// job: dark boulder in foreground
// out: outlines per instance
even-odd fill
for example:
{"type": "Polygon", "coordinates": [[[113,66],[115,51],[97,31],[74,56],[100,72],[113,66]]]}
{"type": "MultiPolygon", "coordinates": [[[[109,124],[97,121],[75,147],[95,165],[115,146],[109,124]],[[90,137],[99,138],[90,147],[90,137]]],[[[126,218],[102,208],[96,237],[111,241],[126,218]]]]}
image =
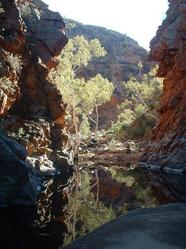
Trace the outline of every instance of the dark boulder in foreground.
{"type": "Polygon", "coordinates": [[[125,249],[186,249],[186,204],[175,203],[163,206],[159,208],[138,209],[118,218],[117,219],[106,224],[100,228],[86,236],[76,241],[69,246],[65,247],[67,249],[125,249]]]}
{"type": "Polygon", "coordinates": [[[63,213],[63,208],[67,201],[63,192],[58,189],[68,185],[68,180],[72,174],[72,170],[70,164],[61,163],[57,170],[55,167],[49,167],[49,159],[47,167],[43,164],[35,166],[33,162],[31,165],[30,161],[34,162],[34,159],[27,160],[27,151],[17,142],[13,139],[7,136],[0,130],[0,238],[0,248],[5,249],[52,249],[57,248],[62,244],[64,234],[66,231],[66,226],[61,217],[63,213]]]}

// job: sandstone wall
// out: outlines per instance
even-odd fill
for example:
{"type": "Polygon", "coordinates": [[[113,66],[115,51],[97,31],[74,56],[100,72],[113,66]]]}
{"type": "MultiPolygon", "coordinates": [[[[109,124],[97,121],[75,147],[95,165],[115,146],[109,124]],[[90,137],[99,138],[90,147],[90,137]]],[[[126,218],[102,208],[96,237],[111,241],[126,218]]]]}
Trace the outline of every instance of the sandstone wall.
{"type": "Polygon", "coordinates": [[[158,76],[165,78],[164,83],[163,93],[158,110],[160,114],[159,122],[152,133],[152,139],[147,152],[143,159],[141,164],[144,166],[149,166],[161,168],[166,171],[179,172],[185,172],[186,168],[186,158],[185,154],[186,148],[186,0],[169,0],[169,9],[167,12],[167,16],[158,30],[156,36],[151,43],[151,58],[159,62],[160,66],[158,76]]]}

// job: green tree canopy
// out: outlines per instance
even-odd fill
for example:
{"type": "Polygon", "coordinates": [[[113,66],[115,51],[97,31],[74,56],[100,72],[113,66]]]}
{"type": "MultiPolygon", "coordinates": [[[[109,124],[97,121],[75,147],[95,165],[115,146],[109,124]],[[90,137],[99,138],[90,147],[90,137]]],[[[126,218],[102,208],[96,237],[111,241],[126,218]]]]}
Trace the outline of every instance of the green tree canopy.
{"type": "Polygon", "coordinates": [[[102,104],[110,100],[112,93],[114,89],[113,84],[99,74],[87,80],[82,77],[78,77],[78,73],[80,68],[86,67],[92,58],[97,58],[106,55],[105,49],[101,46],[100,41],[96,39],[88,41],[82,36],[77,36],[71,39],[70,39],[61,56],[59,64],[57,68],[57,73],[55,72],[51,73],[51,75],[57,84],[63,96],[64,103],[67,103],[67,113],[68,121],[71,122],[76,134],[78,141],[80,141],[80,132],[85,131],[86,134],[88,134],[88,130],[90,126],[89,121],[91,119],[93,120],[90,115],[95,109],[96,112],[96,121],[94,121],[96,126],[95,130],[97,131],[98,127],[98,111],[97,107],[102,104]]]}
{"type": "Polygon", "coordinates": [[[110,132],[116,134],[120,137],[129,138],[141,138],[149,134],[150,131],[157,122],[157,107],[162,93],[163,79],[156,77],[156,73],[159,66],[155,66],[148,74],[143,74],[140,81],[133,77],[128,81],[123,83],[123,85],[126,95],[124,102],[118,107],[120,112],[118,119],[111,127],[110,132]]]}

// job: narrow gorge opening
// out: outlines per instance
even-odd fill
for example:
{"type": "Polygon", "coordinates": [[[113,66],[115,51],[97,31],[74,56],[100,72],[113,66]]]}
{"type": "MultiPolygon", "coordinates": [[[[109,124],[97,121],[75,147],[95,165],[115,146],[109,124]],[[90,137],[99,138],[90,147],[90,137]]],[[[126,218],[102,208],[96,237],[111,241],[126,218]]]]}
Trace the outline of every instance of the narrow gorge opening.
{"type": "Polygon", "coordinates": [[[93,249],[94,245],[91,238],[95,238],[95,248],[122,248],[133,249],[136,242],[143,248],[149,248],[149,243],[155,248],[170,249],[185,248],[184,225],[186,209],[184,203],[186,199],[185,186],[185,98],[184,94],[185,84],[185,6],[184,1],[128,1],[114,6],[112,2],[90,3],[80,0],[76,3],[45,0],[0,0],[0,7],[0,119],[1,124],[0,137],[0,224],[2,235],[1,248],[32,249],[82,248],[93,249]],[[167,234],[173,233],[175,224],[179,224],[179,241],[170,238],[167,234]],[[152,37],[150,52],[148,45],[152,37]],[[163,207],[166,203],[176,203],[163,207]],[[104,239],[97,242],[99,236],[104,239]],[[158,30],[154,39],[155,29],[158,30]],[[67,16],[62,19],[61,14],[67,16]]]}

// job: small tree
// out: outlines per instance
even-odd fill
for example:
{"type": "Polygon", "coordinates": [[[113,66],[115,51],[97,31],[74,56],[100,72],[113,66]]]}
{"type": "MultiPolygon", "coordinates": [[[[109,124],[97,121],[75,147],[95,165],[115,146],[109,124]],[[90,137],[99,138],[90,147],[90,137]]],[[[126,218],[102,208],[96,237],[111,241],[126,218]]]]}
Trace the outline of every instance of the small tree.
{"type": "Polygon", "coordinates": [[[162,93],[163,80],[155,76],[157,71],[157,65],[147,74],[143,75],[140,81],[132,77],[129,81],[122,83],[127,96],[124,101],[119,107],[120,113],[116,122],[111,126],[110,132],[116,135],[121,138],[123,137],[132,139],[141,138],[148,135],[150,131],[157,121],[157,114],[156,110],[162,93]]]}
{"type": "Polygon", "coordinates": [[[95,108],[96,118],[95,122],[89,115],[89,117],[95,124],[95,135],[97,138],[97,133],[99,125],[99,118],[98,107],[104,103],[108,102],[111,98],[114,88],[113,83],[109,82],[108,80],[104,78],[99,74],[92,78],[87,82],[87,87],[89,92],[90,91],[91,92],[91,96],[92,100],[91,99],[92,104],[92,108],[95,108]]]}
{"type": "Polygon", "coordinates": [[[4,13],[5,12],[3,8],[1,2],[0,4],[0,14],[4,13]]]}
{"type": "Polygon", "coordinates": [[[142,77],[142,73],[143,65],[141,61],[140,60],[137,64],[138,68],[139,68],[139,72],[140,78],[142,77]]]}
{"type": "Polygon", "coordinates": [[[92,58],[98,57],[106,55],[105,49],[101,46],[100,41],[96,39],[88,41],[82,36],[76,36],[70,40],[61,56],[60,62],[57,68],[57,73],[53,72],[51,75],[56,82],[63,96],[63,99],[67,104],[68,121],[73,123],[72,124],[71,128],[75,130],[76,138],[76,153],[78,154],[79,147],[81,135],[79,132],[85,130],[85,122],[86,124],[86,134],[89,127],[87,117],[91,118],[90,117],[89,113],[95,109],[97,114],[96,122],[96,133],[98,128],[98,106],[104,103],[110,99],[113,89],[113,85],[108,80],[103,78],[101,75],[97,75],[87,81],[83,78],[78,78],[78,74],[80,69],[87,66],[89,62],[92,58]]]}

